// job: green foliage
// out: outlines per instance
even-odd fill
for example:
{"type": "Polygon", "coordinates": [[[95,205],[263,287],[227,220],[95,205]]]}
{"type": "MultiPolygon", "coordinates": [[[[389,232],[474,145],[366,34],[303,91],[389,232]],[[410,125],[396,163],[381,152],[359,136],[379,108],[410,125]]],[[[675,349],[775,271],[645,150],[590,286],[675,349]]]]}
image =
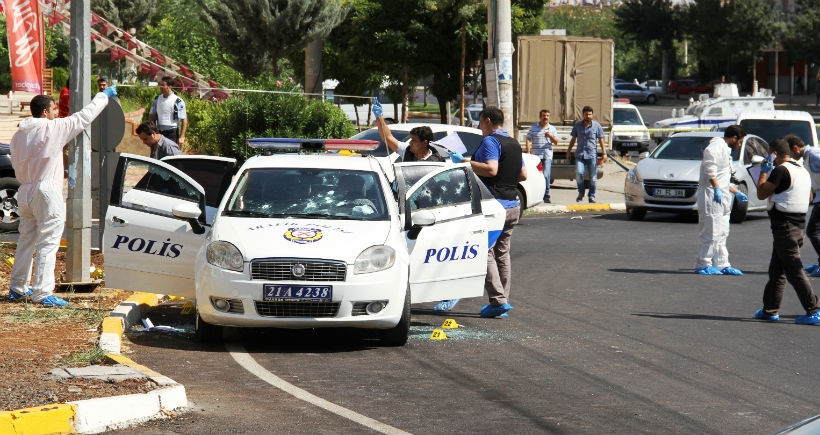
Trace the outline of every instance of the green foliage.
{"type": "Polygon", "coordinates": [[[355,134],[355,129],[338,107],[319,100],[308,101],[301,93],[303,89],[290,78],[274,79],[268,74],[249,84],[248,88],[269,90],[271,92],[248,92],[236,91],[232,97],[218,104],[195,99],[188,103],[189,126],[188,131],[189,145],[195,153],[236,157],[240,162],[254,153],[247,147],[246,139],[256,137],[286,137],[347,138],[355,134]]]}
{"type": "Polygon", "coordinates": [[[799,60],[803,60],[809,64],[813,64],[820,63],[820,29],[820,0],[796,0],[794,13],[789,16],[789,22],[783,29],[785,39],[783,43],[785,49],[792,55],[792,59],[799,60]]]}
{"type": "Polygon", "coordinates": [[[93,348],[79,352],[74,352],[60,360],[58,363],[73,366],[85,366],[98,364],[104,360],[106,352],[97,344],[93,348]]]}
{"type": "Polygon", "coordinates": [[[158,0],[91,0],[91,7],[94,12],[113,24],[127,31],[132,28],[136,30],[136,33],[141,33],[152,17],[157,10],[157,6],[158,0]]]}
{"type": "Polygon", "coordinates": [[[344,19],[347,9],[341,0],[301,0],[297,1],[241,0],[226,2],[214,0],[197,0],[203,12],[202,17],[210,26],[217,40],[228,56],[232,67],[247,77],[256,77],[265,71],[276,73],[276,62],[290,50],[300,48],[308,41],[316,36],[323,36],[344,19]]]}

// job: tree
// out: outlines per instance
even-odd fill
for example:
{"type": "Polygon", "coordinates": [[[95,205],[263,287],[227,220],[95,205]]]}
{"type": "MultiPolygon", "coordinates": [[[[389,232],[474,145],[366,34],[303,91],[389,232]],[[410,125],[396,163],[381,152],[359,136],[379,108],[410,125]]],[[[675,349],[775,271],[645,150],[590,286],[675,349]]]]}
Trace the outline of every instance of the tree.
{"type": "Polygon", "coordinates": [[[700,0],[693,5],[689,6],[687,20],[688,25],[685,29],[699,58],[702,72],[713,78],[721,74],[730,79],[746,72],[755,62],[762,48],[771,46],[782,32],[782,23],[772,4],[767,0],[700,0]]]}
{"type": "Polygon", "coordinates": [[[784,30],[784,34],[783,47],[791,54],[793,59],[798,60],[803,60],[808,64],[815,64],[820,63],[820,29],[820,0],[797,0],[794,12],[788,18],[788,23],[784,30]]]}
{"type": "Polygon", "coordinates": [[[141,33],[146,27],[157,10],[157,6],[158,0],[92,0],[91,7],[93,11],[108,21],[117,26],[128,31],[133,28],[137,33],[141,33]]]}
{"type": "Polygon", "coordinates": [[[614,9],[615,15],[615,25],[624,37],[633,41],[644,51],[646,65],[649,65],[649,60],[653,47],[658,43],[662,54],[662,62],[661,75],[664,91],[670,78],[669,55],[674,48],[674,41],[681,37],[680,31],[682,15],[680,6],[664,0],[626,0],[621,6],[614,9]]]}
{"type": "Polygon", "coordinates": [[[276,61],[290,50],[304,47],[305,43],[317,35],[325,34],[344,19],[346,8],[341,0],[236,0],[229,2],[213,0],[197,0],[203,11],[202,17],[212,28],[216,39],[227,53],[233,67],[247,77],[257,77],[264,71],[276,72],[276,61]]]}

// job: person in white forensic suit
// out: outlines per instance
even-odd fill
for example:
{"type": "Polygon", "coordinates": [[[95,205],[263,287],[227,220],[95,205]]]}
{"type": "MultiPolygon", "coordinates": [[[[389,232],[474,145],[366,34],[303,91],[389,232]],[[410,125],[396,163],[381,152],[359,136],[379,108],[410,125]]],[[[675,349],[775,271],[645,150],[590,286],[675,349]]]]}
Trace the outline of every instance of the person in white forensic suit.
{"type": "Polygon", "coordinates": [[[699,247],[695,273],[703,275],[742,275],[742,271],[731,266],[726,245],[729,233],[730,213],[732,208],[733,198],[742,202],[748,201],[748,197],[731,184],[732,166],[731,151],[741,146],[745,132],[739,125],[732,125],[726,128],[723,138],[714,137],[704,151],[700,172],[699,182],[696,198],[699,216],[699,247]]]}
{"type": "Polygon", "coordinates": [[[112,97],[116,95],[116,86],[111,86],[96,95],[86,107],[70,116],[58,118],[58,106],[52,97],[45,95],[37,95],[31,100],[30,109],[33,117],[24,119],[10,141],[10,157],[17,178],[21,184],[18,190],[19,237],[10,279],[9,300],[17,300],[30,297],[33,302],[50,307],[66,306],[68,302],[53,294],[55,283],[54,271],[59,243],[64,230],[66,205],[63,195],[64,170],[63,149],[66,144],[91,125],[92,121],[103,111],[112,97]]]}

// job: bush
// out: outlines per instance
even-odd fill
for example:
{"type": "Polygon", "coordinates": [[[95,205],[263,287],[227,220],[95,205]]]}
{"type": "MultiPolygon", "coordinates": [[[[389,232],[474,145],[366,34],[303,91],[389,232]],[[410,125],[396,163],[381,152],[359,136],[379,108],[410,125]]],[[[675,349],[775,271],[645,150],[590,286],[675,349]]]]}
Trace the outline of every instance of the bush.
{"type": "Polygon", "coordinates": [[[219,104],[198,99],[186,100],[189,123],[187,134],[189,150],[196,153],[232,157],[241,162],[254,153],[247,145],[246,139],[254,137],[347,138],[355,134],[355,129],[338,106],[318,100],[308,101],[301,92],[301,88],[290,78],[279,79],[264,76],[248,86],[254,88],[271,92],[234,91],[231,97],[219,104]]]}

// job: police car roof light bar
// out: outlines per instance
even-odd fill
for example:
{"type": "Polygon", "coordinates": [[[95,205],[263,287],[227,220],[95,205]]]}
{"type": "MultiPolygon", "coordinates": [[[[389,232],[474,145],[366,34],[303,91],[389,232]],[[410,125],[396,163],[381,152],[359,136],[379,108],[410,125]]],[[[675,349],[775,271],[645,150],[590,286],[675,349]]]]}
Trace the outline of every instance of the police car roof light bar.
{"type": "Polygon", "coordinates": [[[339,151],[343,150],[364,151],[372,151],[378,148],[379,142],[370,140],[332,139],[279,138],[249,138],[247,140],[249,147],[262,151],[284,152],[313,151],[339,151]]]}

